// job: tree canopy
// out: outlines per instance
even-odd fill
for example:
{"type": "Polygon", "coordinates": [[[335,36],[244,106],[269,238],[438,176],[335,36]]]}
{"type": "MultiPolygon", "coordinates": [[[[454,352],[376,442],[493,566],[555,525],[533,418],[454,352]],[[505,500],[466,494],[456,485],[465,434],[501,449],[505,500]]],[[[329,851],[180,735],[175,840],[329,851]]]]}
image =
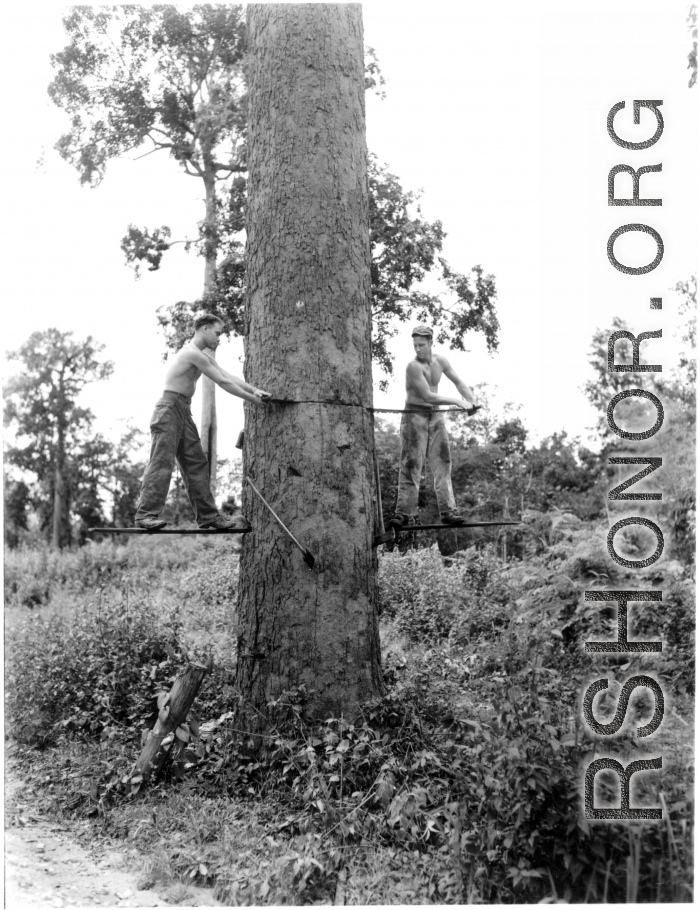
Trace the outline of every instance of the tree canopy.
{"type": "MultiPolygon", "coordinates": [[[[145,148],[145,153],[167,151],[188,175],[202,178],[207,186],[207,209],[196,236],[173,239],[170,226],[143,228],[130,224],[121,244],[128,263],[139,273],[143,266],[152,272],[160,268],[164,252],[177,242],[202,253],[208,265],[202,296],[193,301],[179,301],[160,309],[158,316],[169,349],[177,349],[191,332],[193,317],[197,311],[217,312],[225,319],[229,333],[244,334],[245,258],[244,231],[247,190],[247,91],[244,68],[245,38],[242,6],[196,5],[182,10],[171,6],[75,7],[63,21],[71,43],[51,59],[57,73],[48,90],[53,101],[71,115],[70,128],[56,144],[60,155],[78,170],[81,182],[93,186],[101,182],[109,159],[145,148]]],[[[396,177],[371,154],[369,163],[371,270],[373,306],[372,358],[388,376],[392,373],[392,359],[386,342],[397,331],[395,323],[418,319],[432,322],[439,342],[464,350],[464,335],[470,331],[483,333],[490,352],[498,346],[495,278],[476,265],[465,275],[453,269],[441,254],[445,234],[441,221],[429,222],[421,214],[418,194],[405,191],[396,177]]],[[[365,88],[383,96],[383,80],[373,48],[365,48],[365,88]]]]}
{"type": "Polygon", "coordinates": [[[94,430],[94,414],[77,401],[87,384],[106,379],[112,374],[113,365],[101,357],[104,347],[89,336],[82,341],[75,340],[72,333],[53,328],[33,333],[19,349],[8,354],[8,358],[20,363],[20,371],[6,382],[4,421],[14,432],[14,441],[6,447],[5,462],[33,480],[32,484],[7,478],[7,488],[12,493],[18,528],[26,527],[27,508],[31,507],[37,516],[40,528],[51,533],[57,546],[63,546],[71,541],[70,516],[83,520],[82,527],[92,526],[104,519],[105,497],[112,498],[113,517],[125,523],[135,499],[139,468],[132,459],[138,440],[138,431],[129,428],[119,442],[114,444],[94,430]]]}
{"type": "Polygon", "coordinates": [[[697,83],[697,4],[691,3],[688,10],[687,20],[688,30],[693,40],[691,49],[688,55],[688,63],[687,67],[691,73],[688,85],[691,88],[697,83]]]}
{"type": "Polygon", "coordinates": [[[244,124],[242,65],[244,30],[241,6],[206,4],[182,10],[166,5],[150,7],[132,6],[74,7],[62,21],[71,43],[50,58],[57,73],[48,90],[53,101],[71,115],[70,129],[58,140],[57,151],[79,171],[81,183],[95,185],[103,179],[108,161],[149,144],[152,151],[165,150],[191,176],[201,177],[208,172],[218,176],[245,170],[242,128],[244,124]]]}

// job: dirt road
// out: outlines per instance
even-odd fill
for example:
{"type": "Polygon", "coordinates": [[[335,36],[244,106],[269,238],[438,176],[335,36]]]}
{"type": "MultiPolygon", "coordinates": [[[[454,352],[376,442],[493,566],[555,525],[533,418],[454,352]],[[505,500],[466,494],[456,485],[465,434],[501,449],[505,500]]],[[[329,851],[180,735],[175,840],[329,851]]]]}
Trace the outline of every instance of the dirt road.
{"type": "Polygon", "coordinates": [[[143,872],[143,863],[140,858],[113,849],[89,838],[89,829],[69,831],[35,814],[31,805],[18,800],[19,783],[5,778],[5,907],[11,910],[48,907],[151,907],[173,905],[197,907],[218,905],[211,890],[174,884],[156,887],[143,872]]]}

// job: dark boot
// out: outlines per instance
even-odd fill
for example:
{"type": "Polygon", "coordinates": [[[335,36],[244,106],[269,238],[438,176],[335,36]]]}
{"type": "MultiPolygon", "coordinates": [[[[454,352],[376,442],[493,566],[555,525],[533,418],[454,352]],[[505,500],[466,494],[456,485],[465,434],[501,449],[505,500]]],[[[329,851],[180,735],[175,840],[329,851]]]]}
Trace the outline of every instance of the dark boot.
{"type": "Polygon", "coordinates": [[[235,518],[227,519],[223,516],[219,514],[209,521],[199,526],[201,530],[221,530],[244,529],[249,527],[249,523],[243,518],[235,518]]]}
{"type": "Polygon", "coordinates": [[[147,517],[135,521],[135,527],[149,531],[154,531],[162,529],[167,525],[167,521],[151,517],[147,517]]]}
{"type": "Polygon", "coordinates": [[[455,509],[453,509],[446,512],[441,512],[440,517],[441,523],[446,525],[461,524],[465,521],[464,516],[455,509]]]}
{"type": "Polygon", "coordinates": [[[417,523],[417,518],[414,516],[409,516],[399,512],[397,512],[393,518],[389,521],[388,526],[394,529],[396,533],[402,530],[409,528],[417,523]]]}

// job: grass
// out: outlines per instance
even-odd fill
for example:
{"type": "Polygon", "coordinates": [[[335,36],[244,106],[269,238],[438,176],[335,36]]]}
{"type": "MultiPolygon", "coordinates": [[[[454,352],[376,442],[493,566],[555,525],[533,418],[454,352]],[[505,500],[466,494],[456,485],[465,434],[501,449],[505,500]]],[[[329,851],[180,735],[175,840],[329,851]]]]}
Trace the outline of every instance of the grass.
{"type": "MultiPolygon", "coordinates": [[[[599,568],[599,543],[580,535],[530,562],[504,567],[495,557],[466,552],[445,563],[433,552],[383,556],[380,563],[381,632],[385,671],[394,700],[423,726],[420,735],[405,728],[403,756],[379,743],[377,755],[395,769],[396,787],[384,806],[378,799],[381,773],[368,792],[370,813],[360,836],[338,837],[338,818],[351,819],[353,802],[346,793],[324,798],[324,811],[316,812],[312,803],[331,786],[322,747],[314,761],[282,774],[275,761],[230,783],[223,772],[211,773],[213,761],[239,748],[229,732],[204,777],[190,772],[179,784],[166,780],[134,798],[119,798],[106,782],[127,772],[139,749],[137,728],[86,741],[59,736],[51,749],[10,743],[10,755],[38,809],[83,831],[121,845],[143,858],[142,880],[151,882],[174,903],[188,903],[192,886],[211,888],[218,899],[233,905],[335,902],[353,904],[548,901],[573,899],[559,883],[565,877],[554,856],[528,848],[527,837],[571,840],[574,864],[592,844],[602,853],[582,867],[583,886],[574,893],[588,900],[689,900],[692,896],[692,815],[687,806],[693,757],[693,710],[682,642],[666,654],[669,677],[679,684],[653,746],[664,751],[664,769],[651,798],[668,802],[664,825],[621,826],[620,838],[602,825],[593,839],[582,834],[546,835],[546,824],[536,819],[537,802],[548,799],[547,779],[537,796],[512,750],[555,764],[572,754],[560,745],[570,735],[582,740],[574,712],[582,676],[592,673],[551,631],[578,622],[580,638],[593,620],[576,608],[586,572],[599,568]],[[551,739],[536,726],[521,730],[528,698],[557,730],[551,739]],[[406,807],[421,790],[440,794],[413,818],[406,807]],[[453,762],[463,789],[458,796],[440,781],[453,762]],[[416,819],[443,827],[445,834],[411,833],[416,819]],[[534,815],[531,823],[517,820],[517,799],[534,815]],[[310,801],[300,797],[308,783],[321,788],[310,801]],[[652,894],[651,880],[665,882],[652,894]]],[[[177,632],[183,652],[212,652],[221,672],[210,677],[200,699],[206,721],[225,708],[235,656],[235,617],[231,608],[238,577],[229,541],[146,540],[57,556],[19,550],[7,554],[7,643],[65,641],[100,615],[103,632],[140,618],[177,632]],[[30,607],[32,591],[44,599],[30,607]]],[[[308,743],[298,731],[288,734],[290,756],[308,743]]],[[[645,671],[644,656],[634,656],[627,673],[645,671]]],[[[359,775],[363,767],[342,756],[339,766],[359,775]]],[[[680,616],[686,607],[680,592],[674,609],[680,616]]],[[[251,769],[251,759],[244,757],[237,766],[251,769]]]]}
{"type": "Polygon", "coordinates": [[[235,612],[230,606],[235,603],[237,587],[237,555],[240,545],[219,536],[208,539],[142,538],[124,543],[106,541],[59,554],[47,549],[5,549],[5,620],[10,630],[30,618],[39,624],[57,616],[72,616],[96,609],[115,610],[130,602],[155,609],[164,620],[176,616],[182,627],[186,647],[208,647],[219,662],[228,664],[235,649],[235,612]]]}
{"type": "MultiPolygon", "coordinates": [[[[163,787],[153,790],[143,799],[127,802],[100,813],[90,822],[89,839],[97,838],[141,858],[138,883],[152,887],[169,902],[187,904],[192,895],[191,884],[212,889],[215,897],[227,904],[286,903],[304,902],[295,887],[292,864],[284,862],[291,854],[294,861],[304,854],[304,838],[280,835],[273,806],[264,806],[260,813],[255,802],[226,798],[212,799],[163,787]],[[277,882],[264,888],[276,872],[277,882]]],[[[434,858],[421,854],[407,854],[378,845],[367,844],[344,853],[346,904],[428,903],[430,880],[436,873],[434,858]]],[[[66,808],[75,800],[75,781],[88,781],[110,750],[75,744],[62,744],[57,754],[15,752],[9,769],[25,778],[22,801],[32,800],[39,814],[62,819],[70,831],[85,839],[88,835],[77,813],[66,808]]],[[[9,819],[13,810],[11,800],[5,808],[9,819]]]]}

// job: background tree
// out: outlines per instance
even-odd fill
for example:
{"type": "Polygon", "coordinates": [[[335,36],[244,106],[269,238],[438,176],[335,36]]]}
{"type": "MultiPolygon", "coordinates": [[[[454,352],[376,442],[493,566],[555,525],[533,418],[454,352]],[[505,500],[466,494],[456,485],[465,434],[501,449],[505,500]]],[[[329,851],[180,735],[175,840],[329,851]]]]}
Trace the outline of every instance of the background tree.
{"type": "Polygon", "coordinates": [[[102,478],[102,485],[111,499],[112,522],[115,527],[133,527],[135,519],[137,501],[140,494],[141,481],[147,462],[140,456],[146,436],[142,431],[129,425],[117,443],[113,447],[111,461],[102,478]]]}
{"type": "MultiPolygon", "coordinates": [[[[663,491],[664,497],[661,512],[671,533],[671,552],[684,563],[694,564],[696,548],[696,524],[697,370],[697,282],[695,274],[688,279],[677,282],[673,288],[678,296],[678,328],[676,332],[678,347],[678,363],[662,374],[657,383],[666,414],[667,430],[658,434],[658,453],[663,459],[664,468],[655,487],[663,491]]],[[[652,440],[646,442],[645,448],[649,448],[652,440]]]]}
{"type": "MultiPolygon", "coordinates": [[[[73,116],[71,128],[56,145],[61,155],[79,170],[82,183],[99,184],[109,159],[150,144],[152,151],[167,150],[187,174],[204,180],[205,214],[197,238],[173,240],[169,226],[147,229],[130,225],[121,247],[138,274],[141,267],[157,271],[167,248],[181,242],[205,255],[204,293],[195,301],[178,301],[157,314],[169,349],[177,349],[190,337],[195,313],[202,310],[222,314],[231,333],[242,334],[245,291],[244,227],[247,190],[245,85],[242,69],[242,7],[195,6],[181,11],[171,6],[132,7],[76,7],[63,22],[72,43],[51,58],[58,74],[48,90],[54,101],[73,116]]],[[[396,322],[419,319],[434,323],[439,341],[463,350],[465,332],[472,330],[484,333],[490,352],[497,348],[498,322],[495,313],[495,279],[476,266],[466,275],[453,270],[441,254],[445,234],[440,221],[430,223],[422,217],[416,194],[404,191],[397,178],[371,155],[369,163],[370,231],[372,252],[373,358],[389,376],[393,362],[386,343],[396,331],[396,322]]],[[[205,378],[201,433],[213,482],[216,475],[216,416],[213,384],[205,378]]],[[[364,86],[383,96],[383,82],[373,48],[365,50],[364,86]]]]}
{"type": "MultiPolygon", "coordinates": [[[[589,362],[595,376],[584,384],[584,393],[594,408],[597,415],[596,430],[605,444],[615,445],[618,438],[610,439],[613,435],[607,423],[607,410],[609,403],[614,396],[625,390],[639,388],[658,394],[661,372],[608,372],[608,344],[610,336],[617,332],[632,331],[631,327],[619,317],[614,317],[610,330],[597,329],[593,335],[589,356],[589,362]]],[[[616,406],[614,414],[617,424],[624,430],[637,432],[654,424],[655,417],[649,416],[656,411],[653,403],[644,398],[632,397],[621,400],[616,406]]],[[[615,341],[615,364],[632,364],[632,342],[624,336],[615,341]]],[[[658,364],[658,356],[655,357],[655,339],[651,338],[640,343],[640,364],[658,364]]],[[[636,336],[640,332],[631,332],[636,336]]]]}
{"type": "MultiPolygon", "coordinates": [[[[334,400],[367,406],[372,402],[370,341],[371,306],[361,9],[360,4],[253,4],[248,7],[249,47],[249,201],[247,211],[248,258],[246,380],[260,387],[274,387],[282,398],[334,400]]],[[[305,685],[313,717],[354,716],[362,702],[380,692],[382,686],[376,606],[376,556],[373,547],[373,443],[371,414],[365,407],[304,403],[246,407],[244,469],[290,529],[315,556],[314,568],[310,567],[246,484],[243,509],[256,531],[243,542],[239,590],[238,683],[251,726],[259,726],[269,715],[269,703],[291,689],[305,685]]]]}
{"type": "Polygon", "coordinates": [[[674,365],[669,372],[661,376],[658,380],[659,387],[670,392],[676,398],[687,405],[689,417],[695,419],[697,375],[696,341],[697,329],[697,282],[696,275],[691,275],[689,279],[677,281],[673,289],[679,297],[677,309],[679,324],[676,336],[679,347],[678,366],[674,365]]]}
{"type": "Polygon", "coordinates": [[[688,68],[692,72],[688,84],[691,88],[696,84],[697,78],[697,5],[694,3],[689,6],[687,19],[688,29],[693,40],[692,47],[688,55],[688,68]]]}
{"type": "MultiPolygon", "coordinates": [[[[489,352],[497,351],[499,325],[495,309],[496,289],[494,276],[485,273],[481,266],[474,266],[467,275],[453,269],[442,254],[445,232],[440,221],[429,222],[422,216],[419,194],[405,191],[397,178],[373,155],[369,155],[368,166],[372,311],[372,359],[388,377],[393,376],[393,358],[388,347],[389,339],[397,333],[399,323],[414,321],[430,322],[435,328],[437,342],[464,351],[464,337],[470,331],[484,334],[489,352]]],[[[234,228],[244,226],[247,179],[241,175],[232,182],[229,200],[228,230],[222,243],[222,262],[217,272],[214,292],[206,303],[211,309],[224,315],[230,333],[243,335],[243,309],[245,294],[245,262],[243,245],[234,228]]],[[[169,348],[176,351],[191,336],[195,317],[203,302],[179,301],[171,306],[159,308],[158,318],[169,348]]],[[[151,255],[156,255],[159,243],[154,241],[141,247],[151,255]]],[[[389,378],[381,378],[380,389],[387,390],[389,378]]],[[[366,74],[366,84],[372,80],[366,74]]]]}
{"type": "MultiPolygon", "coordinates": [[[[52,100],[71,115],[71,127],[56,143],[60,155],[79,171],[81,183],[96,186],[102,179],[109,159],[149,145],[152,152],[165,151],[179,164],[185,174],[203,182],[205,210],[194,245],[204,257],[204,287],[199,306],[211,310],[217,287],[217,255],[225,233],[241,226],[229,223],[230,199],[223,202],[218,184],[245,170],[242,63],[243,47],[242,7],[224,5],[201,5],[182,10],[170,5],[148,6],[74,7],[62,21],[71,43],[50,58],[57,74],[48,89],[52,100]]],[[[121,245],[132,264],[158,268],[163,251],[170,245],[170,230],[166,225],[149,233],[131,225],[121,245]]],[[[202,445],[209,458],[212,485],[216,476],[216,418],[213,382],[203,377],[202,445]]]]}
{"type": "MultiPolygon", "coordinates": [[[[453,487],[458,508],[472,520],[495,520],[502,517],[520,518],[525,514],[534,520],[535,513],[568,512],[585,522],[605,515],[605,477],[602,457],[562,431],[532,444],[529,440],[529,432],[520,415],[521,406],[510,402],[501,408],[497,407],[493,387],[483,382],[474,388],[484,407],[473,419],[450,413],[448,423],[451,446],[453,487]]],[[[430,547],[437,541],[441,553],[446,556],[474,545],[478,550],[497,543],[503,553],[503,535],[507,534],[507,555],[522,557],[533,536],[524,526],[517,529],[454,529],[413,535],[412,547],[430,547]]],[[[375,418],[376,456],[379,470],[384,514],[390,515],[395,508],[399,467],[400,437],[393,423],[375,418]]],[[[427,462],[419,493],[420,518],[423,523],[440,523],[430,467],[427,462]]],[[[412,543],[407,537],[400,545],[412,543]]]]}
{"type": "Polygon", "coordinates": [[[116,443],[98,433],[83,440],[80,450],[80,457],[73,460],[71,475],[73,498],[72,510],[78,522],[78,543],[84,543],[88,529],[98,526],[133,527],[142,476],[147,462],[137,459],[143,450],[145,433],[129,425],[116,443]],[[111,517],[106,517],[109,510],[111,517]]]}
{"type": "Polygon", "coordinates": [[[91,438],[92,413],[77,404],[77,399],[87,383],[105,379],[110,376],[113,368],[111,363],[100,359],[102,348],[90,335],[82,342],[73,341],[73,333],[51,329],[41,332],[36,332],[16,351],[8,354],[8,359],[20,361],[21,372],[9,380],[5,388],[5,425],[13,425],[18,443],[9,447],[6,454],[7,463],[35,475],[43,496],[43,527],[50,523],[52,546],[61,548],[70,542],[69,514],[75,487],[70,478],[79,462],[79,455],[91,438]]]}
{"type": "Polygon", "coordinates": [[[5,544],[11,548],[18,546],[28,530],[28,512],[30,504],[30,491],[28,486],[24,481],[11,479],[5,470],[3,472],[3,492],[4,536],[5,544]]]}
{"type": "MultiPolygon", "coordinates": [[[[476,265],[467,276],[455,271],[441,254],[446,234],[439,220],[431,223],[423,219],[418,194],[404,191],[397,177],[370,155],[368,172],[369,182],[372,311],[373,321],[372,354],[374,360],[388,376],[393,373],[393,365],[387,342],[398,330],[397,323],[411,321],[429,322],[436,329],[436,341],[440,344],[448,343],[452,349],[464,350],[464,336],[471,331],[483,333],[490,353],[497,349],[499,325],[495,308],[496,293],[495,278],[476,265]]],[[[389,380],[381,379],[379,388],[386,389],[389,380]]]]}
{"type": "MultiPolygon", "coordinates": [[[[636,514],[648,512],[667,530],[667,552],[687,562],[693,562],[695,549],[695,445],[696,423],[696,278],[692,275],[689,279],[677,282],[673,289],[679,295],[677,340],[678,346],[678,364],[657,373],[607,373],[607,344],[610,333],[630,328],[617,317],[609,331],[596,331],[593,338],[590,360],[596,378],[586,383],[584,391],[598,413],[598,430],[603,444],[600,455],[607,477],[603,500],[610,513],[626,512],[630,503],[607,501],[607,490],[630,475],[630,469],[624,466],[609,466],[608,456],[662,456],[663,468],[638,483],[633,492],[661,492],[664,499],[651,503],[635,502],[636,514]],[[665,414],[663,428],[650,439],[635,441],[632,445],[609,430],[606,414],[608,403],[615,394],[626,388],[642,388],[653,392],[662,402],[665,414]]],[[[625,429],[637,431],[649,428],[656,421],[656,408],[644,398],[623,399],[615,409],[616,422],[625,429]]],[[[629,340],[621,339],[616,344],[616,363],[631,363],[632,349],[629,340]]],[[[654,339],[641,343],[641,363],[656,363],[660,359],[654,356],[654,339]]]]}

